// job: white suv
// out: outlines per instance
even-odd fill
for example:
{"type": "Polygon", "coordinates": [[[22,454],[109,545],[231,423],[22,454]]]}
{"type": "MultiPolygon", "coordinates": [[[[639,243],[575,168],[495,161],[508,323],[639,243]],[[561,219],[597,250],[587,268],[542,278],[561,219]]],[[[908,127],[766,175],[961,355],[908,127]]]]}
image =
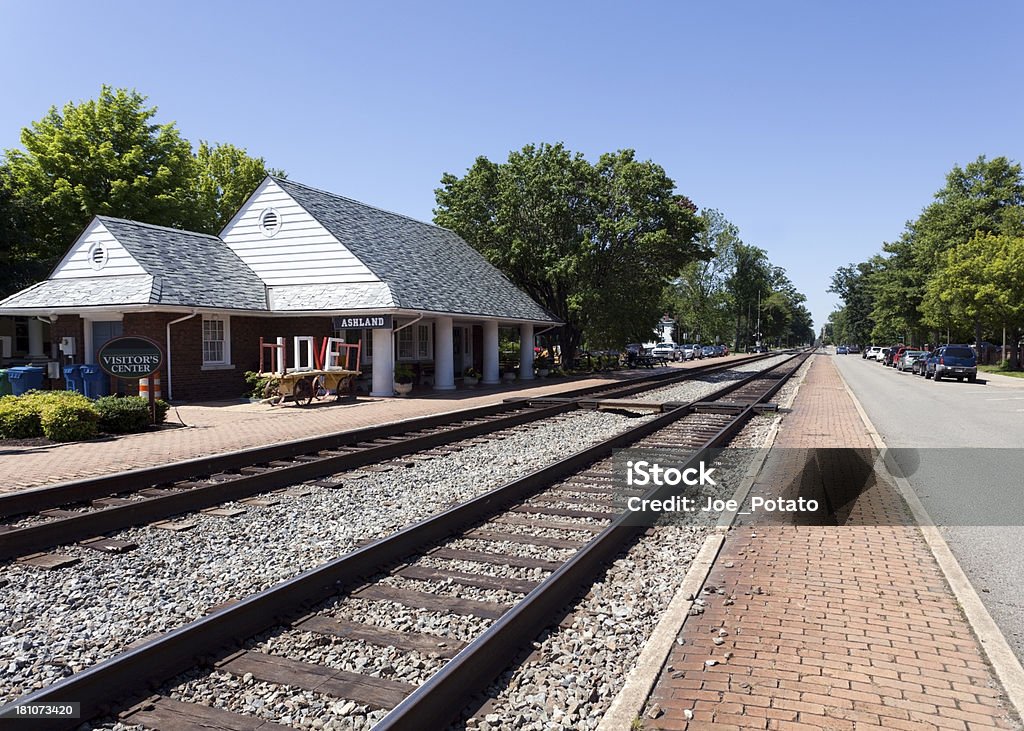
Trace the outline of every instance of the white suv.
{"type": "Polygon", "coordinates": [[[866,359],[871,359],[878,360],[882,354],[883,348],[880,346],[871,346],[866,355],[866,359]]]}
{"type": "Polygon", "coordinates": [[[665,342],[657,344],[652,350],[651,353],[654,357],[670,359],[676,361],[680,360],[681,355],[677,345],[670,342],[665,342]]]}

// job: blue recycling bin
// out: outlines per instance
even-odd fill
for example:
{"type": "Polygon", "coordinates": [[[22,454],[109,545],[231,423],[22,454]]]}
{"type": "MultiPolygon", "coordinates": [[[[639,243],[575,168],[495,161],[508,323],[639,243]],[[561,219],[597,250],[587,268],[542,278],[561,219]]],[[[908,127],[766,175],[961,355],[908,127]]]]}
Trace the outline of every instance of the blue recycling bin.
{"type": "Polygon", "coordinates": [[[84,364],[79,367],[83,382],[83,392],[85,396],[91,399],[96,399],[109,394],[109,376],[96,364],[84,364]]]}
{"type": "Polygon", "coordinates": [[[12,393],[17,396],[22,395],[28,391],[41,388],[43,383],[44,373],[44,369],[40,367],[28,366],[19,366],[8,369],[7,373],[11,384],[12,393]]]}
{"type": "Polygon", "coordinates": [[[83,393],[83,383],[80,364],[64,366],[63,372],[66,383],[66,390],[83,393]]]}

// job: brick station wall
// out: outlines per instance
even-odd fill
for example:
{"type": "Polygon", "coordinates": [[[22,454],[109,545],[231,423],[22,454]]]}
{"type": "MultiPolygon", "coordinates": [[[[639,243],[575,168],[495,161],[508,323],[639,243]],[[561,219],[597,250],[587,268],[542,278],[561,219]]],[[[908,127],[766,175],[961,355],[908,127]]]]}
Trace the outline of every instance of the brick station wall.
{"type": "MultiPolygon", "coordinates": [[[[202,315],[171,326],[171,366],[175,401],[199,401],[233,399],[246,395],[249,389],[244,379],[245,372],[259,370],[259,337],[272,342],[278,337],[286,337],[289,348],[288,358],[291,363],[291,337],[299,335],[325,337],[331,335],[331,317],[270,318],[266,317],[230,316],[231,361],[234,368],[213,368],[204,370],[202,366],[202,315]]],[[[126,313],[123,322],[123,335],[143,335],[155,340],[166,349],[166,328],[168,323],[181,317],[181,313],[126,313]]],[[[160,372],[163,397],[168,395],[168,379],[166,365],[160,372]]],[[[129,383],[126,391],[131,394],[138,393],[134,383],[129,383]]]]}
{"type": "MultiPolygon", "coordinates": [[[[174,379],[174,396],[176,401],[199,401],[233,399],[247,395],[248,387],[244,380],[244,372],[259,370],[259,340],[261,336],[268,342],[275,342],[277,337],[285,337],[288,347],[288,364],[292,362],[292,337],[306,335],[322,338],[333,334],[331,317],[307,317],[285,318],[230,316],[231,360],[234,368],[202,370],[202,315],[193,318],[173,325],[171,329],[171,366],[174,379]]],[[[147,336],[166,350],[166,324],[182,317],[181,313],[150,312],[146,313],[124,313],[123,334],[147,336]]],[[[72,361],[82,363],[82,349],[85,345],[83,320],[77,315],[60,315],[51,328],[51,340],[56,344],[65,336],[74,336],[78,350],[72,361]]],[[[121,381],[119,390],[128,395],[137,395],[137,382],[121,381]]],[[[160,372],[162,394],[166,399],[168,378],[166,365],[160,372]]],[[[47,382],[52,389],[66,388],[64,379],[47,382]]]]}

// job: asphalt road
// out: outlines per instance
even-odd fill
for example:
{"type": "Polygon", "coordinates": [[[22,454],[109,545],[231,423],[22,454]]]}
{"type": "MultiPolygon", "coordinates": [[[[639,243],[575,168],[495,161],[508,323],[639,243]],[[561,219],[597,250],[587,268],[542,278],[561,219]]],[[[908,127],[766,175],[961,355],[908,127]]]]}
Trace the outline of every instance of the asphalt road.
{"type": "Polygon", "coordinates": [[[946,541],[1019,659],[1024,660],[1024,431],[1024,379],[985,381],[985,374],[979,373],[978,384],[945,380],[938,383],[907,373],[901,373],[856,355],[834,357],[837,366],[921,500],[934,522],[940,526],[946,541]]]}

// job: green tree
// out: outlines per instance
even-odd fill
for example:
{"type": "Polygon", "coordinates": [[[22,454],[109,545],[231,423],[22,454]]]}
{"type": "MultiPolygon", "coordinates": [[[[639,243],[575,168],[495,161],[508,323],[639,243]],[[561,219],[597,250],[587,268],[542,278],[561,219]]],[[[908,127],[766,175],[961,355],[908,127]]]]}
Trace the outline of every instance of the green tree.
{"type": "Polygon", "coordinates": [[[1024,324],[1024,238],[990,233],[979,233],[969,241],[946,252],[942,266],[933,274],[928,283],[922,309],[928,322],[937,327],[978,323],[991,331],[1006,328],[1016,335],[1024,324]]]}
{"type": "Polygon", "coordinates": [[[137,91],[103,86],[97,100],[67,104],[60,110],[53,106],[45,117],[21,131],[24,149],[7,150],[0,171],[0,293],[4,296],[44,278],[92,217],[98,214],[216,234],[268,172],[262,158],[254,158],[233,145],[202,142],[195,154],[173,123],[155,124],[156,112],[137,91]]]}
{"type": "Polygon", "coordinates": [[[866,345],[872,341],[874,298],[873,280],[880,266],[880,258],[876,257],[868,261],[841,267],[833,274],[829,291],[838,295],[843,301],[842,338],[841,342],[862,345],[866,345]]]}
{"type": "Polygon", "coordinates": [[[757,331],[759,308],[771,292],[772,269],[765,251],[757,247],[740,243],[735,248],[735,261],[732,275],[728,278],[726,286],[731,296],[735,310],[735,350],[740,351],[762,337],[757,331]]]}
{"type": "Polygon", "coordinates": [[[702,253],[694,240],[701,227],[692,203],[674,193],[674,182],[653,162],[636,160],[632,150],[603,154],[595,165],[560,145],[543,144],[512,152],[505,163],[495,163],[481,156],[462,178],[445,173],[436,192],[435,222],[458,233],[526,292],[566,323],[559,336],[563,355],[570,363],[585,335],[592,345],[602,346],[647,336],[658,316],[663,290],[669,277],[702,253]]]}
{"type": "Polygon", "coordinates": [[[98,99],[51,109],[46,116],[22,131],[21,140],[25,150],[7,150],[10,193],[14,199],[27,202],[33,209],[26,228],[35,245],[37,259],[55,261],[95,214],[127,217],[152,223],[189,228],[195,224],[195,209],[192,203],[193,154],[189,144],[173,124],[154,124],[156,108],[146,106],[146,98],[134,91],[103,86],[98,99]]]}
{"type": "Polygon", "coordinates": [[[268,173],[285,178],[284,171],[267,168],[264,159],[249,156],[245,150],[230,144],[212,144],[201,140],[195,155],[195,165],[193,181],[193,194],[197,216],[196,230],[208,233],[216,234],[225,226],[268,173]]]}
{"type": "MultiPolygon", "coordinates": [[[[924,322],[923,300],[927,284],[935,272],[944,266],[946,252],[969,241],[978,233],[1021,235],[1024,231],[1024,181],[1020,165],[1000,156],[989,160],[981,156],[965,167],[955,166],[947,176],[945,186],[935,193],[934,199],[915,221],[909,222],[899,241],[883,245],[889,256],[882,259],[873,283],[873,335],[878,340],[903,339],[922,340],[926,325],[935,323],[938,314],[935,302],[930,306],[928,322],[924,322]]],[[[980,337],[980,323],[975,323],[975,337],[980,337]]]]}
{"type": "Polygon", "coordinates": [[[703,229],[698,238],[698,245],[709,254],[687,264],[666,290],[665,308],[673,314],[680,326],[680,332],[687,334],[688,340],[701,341],[728,340],[731,320],[735,312],[732,298],[727,288],[728,281],[735,268],[737,248],[741,243],[738,229],[719,210],[707,209],[701,213],[703,229]]]}

